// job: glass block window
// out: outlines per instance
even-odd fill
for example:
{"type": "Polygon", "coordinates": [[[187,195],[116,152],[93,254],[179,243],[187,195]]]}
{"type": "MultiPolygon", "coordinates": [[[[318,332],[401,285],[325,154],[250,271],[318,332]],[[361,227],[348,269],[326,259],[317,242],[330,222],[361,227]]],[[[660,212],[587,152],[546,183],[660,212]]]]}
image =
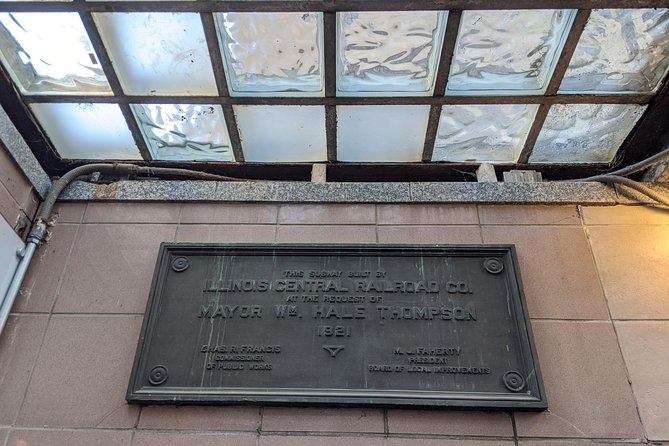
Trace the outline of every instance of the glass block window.
{"type": "Polygon", "coordinates": [[[258,0],[237,2],[205,0],[122,0],[30,1],[0,0],[0,97],[3,106],[50,173],[57,175],[86,160],[141,160],[146,166],[176,165],[246,178],[308,180],[309,163],[329,163],[327,179],[358,181],[397,179],[470,181],[480,162],[504,164],[504,168],[541,170],[550,179],[585,177],[635,162],[660,150],[659,143],[669,138],[669,129],[663,121],[669,96],[669,8],[664,0],[647,0],[641,8],[618,9],[616,0],[600,0],[596,9],[585,3],[577,9],[551,9],[557,2],[528,5],[524,0],[509,0],[499,3],[463,2],[458,9],[437,9],[442,3],[424,0],[400,3],[371,0],[292,2],[258,0]]]}
{"type": "Polygon", "coordinates": [[[526,139],[539,105],[512,104],[510,105],[447,105],[442,108],[435,146],[432,161],[476,162],[488,162],[511,163],[516,162],[525,143],[526,139]]]}
{"type": "Polygon", "coordinates": [[[470,95],[477,94],[495,95],[500,94],[542,94],[545,90],[562,48],[575,14],[575,10],[498,10],[494,11],[467,11],[463,12],[446,94],[470,95]]]}
{"type": "Polygon", "coordinates": [[[245,106],[241,105],[234,108],[239,128],[241,141],[245,160],[249,162],[310,162],[323,161],[327,160],[325,122],[325,108],[318,106],[245,106]]]}
{"type": "Polygon", "coordinates": [[[573,55],[560,88],[560,93],[625,93],[650,92],[655,90],[666,73],[669,66],[669,9],[602,9],[593,11],[573,55]]]}
{"type": "Polygon", "coordinates": [[[646,106],[622,104],[559,104],[553,106],[549,112],[535,145],[530,162],[535,163],[541,162],[550,163],[607,163],[613,160],[614,155],[645,109],[646,106]]]}
{"type": "Polygon", "coordinates": [[[194,13],[99,13],[94,16],[115,68],[124,91],[131,95],[218,95],[209,54],[200,16],[194,13]]]}
{"type": "Polygon", "coordinates": [[[140,160],[141,156],[119,106],[114,104],[73,103],[48,104],[32,104],[31,108],[60,156],[65,159],[120,160],[140,160]]]}
{"type": "Polygon", "coordinates": [[[423,11],[405,12],[395,12],[344,12],[337,15],[338,30],[337,87],[338,95],[344,96],[387,95],[391,96],[406,95],[432,95],[445,27],[446,12],[423,11]]]}
{"type": "Polygon", "coordinates": [[[224,118],[222,109],[220,105],[193,104],[133,104],[132,108],[139,124],[142,134],[154,160],[208,161],[234,161],[234,157],[224,118]]]}
{"type": "Polygon", "coordinates": [[[226,74],[231,96],[322,96],[324,92],[323,79],[323,22],[322,13],[215,13],[220,44],[226,66],[226,74]]]}
{"type": "Polygon", "coordinates": [[[52,12],[4,13],[0,12],[0,59],[16,83],[24,94],[112,94],[98,57],[78,14],[70,12],[52,12]]]}
{"type": "Polygon", "coordinates": [[[421,105],[407,105],[403,106],[338,106],[337,136],[338,140],[338,146],[337,158],[341,161],[370,162],[411,162],[420,161],[423,149],[429,112],[429,106],[421,105]]]}

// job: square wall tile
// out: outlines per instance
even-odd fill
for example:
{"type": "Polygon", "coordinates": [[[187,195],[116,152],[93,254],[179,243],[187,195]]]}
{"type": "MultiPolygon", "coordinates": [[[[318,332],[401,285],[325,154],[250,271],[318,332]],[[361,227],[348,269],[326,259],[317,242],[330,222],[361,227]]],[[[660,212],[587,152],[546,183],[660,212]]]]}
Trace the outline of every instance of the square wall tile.
{"type": "Polygon", "coordinates": [[[446,105],[442,108],[432,161],[473,162],[491,162],[512,163],[517,161],[539,106],[522,104],[507,104],[503,105],[446,105]]]}
{"type": "Polygon", "coordinates": [[[20,426],[59,427],[131,428],[136,425],[139,407],[125,403],[125,394],[141,324],[141,316],[115,316],[53,316],[50,320],[40,354],[17,421],[20,426]]]}
{"type": "Polygon", "coordinates": [[[629,93],[651,92],[657,89],[669,66],[669,9],[663,8],[654,9],[605,9],[593,10],[577,45],[559,90],[560,93],[582,94],[629,93]]]}
{"type": "Polygon", "coordinates": [[[75,12],[13,12],[0,14],[0,59],[15,82],[24,94],[111,94],[111,90],[98,58],[79,15],[75,12]]]}
{"type": "Polygon", "coordinates": [[[174,241],[177,225],[135,224],[124,224],[85,224],[81,226],[71,252],[71,256],[62,278],[62,285],[53,310],[58,313],[144,313],[160,243],[174,241]]]}
{"type": "Polygon", "coordinates": [[[393,11],[391,12],[341,12],[337,14],[337,46],[338,50],[337,65],[337,96],[399,96],[414,95],[425,96],[432,95],[448,12],[442,11],[393,11]]]}
{"type": "Polygon", "coordinates": [[[13,429],[10,434],[7,446],[29,446],[33,445],[46,446],[129,446],[131,440],[132,434],[131,430],[121,431],[100,430],[94,431],[41,430],[13,429]]]}
{"type": "Polygon", "coordinates": [[[25,393],[30,381],[34,363],[39,352],[44,333],[47,327],[48,315],[22,315],[20,316],[10,316],[0,337],[0,402],[0,424],[9,426],[13,424],[21,406],[25,393]]]}
{"type": "Polygon", "coordinates": [[[591,226],[587,229],[590,243],[593,252],[612,318],[617,319],[669,319],[669,287],[667,283],[667,273],[669,269],[669,225],[639,226],[615,225],[617,226],[591,226]]]}
{"type": "Polygon", "coordinates": [[[390,433],[397,434],[467,435],[474,436],[504,436],[509,437],[513,436],[512,420],[509,413],[497,411],[459,411],[455,410],[445,411],[388,410],[388,429],[390,433]]]}
{"type": "Polygon", "coordinates": [[[516,411],[515,416],[518,437],[591,438],[643,439],[643,432],[637,411],[636,402],[627,378],[625,368],[612,324],[608,322],[590,322],[536,321],[531,322],[550,410],[534,413],[516,411]]]}
{"type": "Polygon", "coordinates": [[[364,106],[337,106],[337,157],[339,161],[362,162],[412,162],[421,160],[430,109],[430,105],[366,105],[364,106]]]}
{"type": "Polygon", "coordinates": [[[49,240],[38,248],[31,262],[27,273],[22,283],[13,307],[13,312],[40,312],[47,313],[51,311],[59,289],[63,273],[69,260],[69,255],[77,233],[79,226],[74,224],[58,224],[50,229],[51,233],[49,240]]]}
{"type": "Polygon", "coordinates": [[[131,104],[132,109],[153,159],[160,160],[199,161],[235,161],[221,105],[191,104],[131,104]]]}
{"type": "Polygon", "coordinates": [[[158,406],[143,406],[138,425],[138,429],[175,430],[236,431],[257,431],[260,427],[260,409],[256,407],[232,407],[182,406],[156,405],[158,406]]]}
{"type": "MultiPolygon", "coordinates": [[[[599,280],[596,267],[589,248],[586,235],[581,227],[569,226],[539,226],[521,225],[517,222],[510,222],[510,226],[483,226],[481,230],[484,243],[515,244],[526,298],[528,311],[531,318],[569,319],[608,319],[609,316],[605,298],[599,280]]],[[[481,213],[483,221],[486,214],[481,213]]]]}
{"type": "Polygon", "coordinates": [[[325,124],[325,107],[321,106],[237,105],[234,109],[239,129],[245,161],[250,162],[308,162],[323,161],[327,159],[325,124]]]}
{"type": "Polygon", "coordinates": [[[266,432],[355,432],[367,432],[384,433],[384,417],[382,409],[366,408],[324,408],[268,407],[263,410],[262,430],[266,432]]]}
{"type": "Polygon", "coordinates": [[[550,109],[536,142],[529,163],[608,163],[612,161],[619,148],[645,110],[647,106],[631,104],[555,104],[550,109]]]}
{"type": "Polygon", "coordinates": [[[190,433],[168,432],[144,431],[138,431],[133,438],[132,446],[195,446],[257,446],[258,440],[256,435],[247,434],[215,433],[190,433]]]}
{"type": "Polygon", "coordinates": [[[230,12],[214,14],[216,22],[220,46],[226,69],[226,75],[231,96],[324,96],[323,65],[323,14],[319,12],[264,12],[244,13],[230,12]]]}
{"type": "Polygon", "coordinates": [[[576,10],[560,9],[540,10],[476,10],[463,12],[446,91],[446,95],[493,95],[516,94],[543,94],[554,69],[575,15],[576,10]]]}
{"type": "Polygon", "coordinates": [[[669,370],[669,321],[663,321],[633,322],[616,322],[616,329],[622,351],[630,377],[644,427],[650,441],[669,441],[669,384],[669,374],[660,372],[669,370]]]}
{"type": "Polygon", "coordinates": [[[141,160],[142,158],[120,109],[117,104],[74,103],[33,103],[30,107],[60,156],[65,159],[141,160]]]}
{"type": "Polygon", "coordinates": [[[218,93],[200,15],[196,13],[93,13],[94,17],[124,91],[131,95],[209,95],[216,96],[218,93]]]}

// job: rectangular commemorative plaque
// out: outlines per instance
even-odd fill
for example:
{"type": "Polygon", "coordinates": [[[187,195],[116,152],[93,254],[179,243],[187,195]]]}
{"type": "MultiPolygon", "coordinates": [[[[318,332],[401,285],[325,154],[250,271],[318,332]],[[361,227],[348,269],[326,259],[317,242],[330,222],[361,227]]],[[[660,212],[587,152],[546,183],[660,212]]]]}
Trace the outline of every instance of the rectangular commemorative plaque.
{"type": "Polygon", "coordinates": [[[230,404],[243,403],[469,407],[542,410],[547,405],[522,291],[514,248],[509,245],[424,246],[334,245],[235,245],[165,244],[161,246],[126,399],[134,403],[230,404]]]}

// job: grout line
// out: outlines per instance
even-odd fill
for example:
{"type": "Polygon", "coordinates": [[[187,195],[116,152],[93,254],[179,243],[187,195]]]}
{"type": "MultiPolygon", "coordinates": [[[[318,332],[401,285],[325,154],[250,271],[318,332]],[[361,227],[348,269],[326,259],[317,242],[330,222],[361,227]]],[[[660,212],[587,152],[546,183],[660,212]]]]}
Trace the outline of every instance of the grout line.
{"type": "Polygon", "coordinates": [[[534,317],[530,317],[531,321],[556,323],[558,322],[581,323],[608,323],[612,321],[609,319],[588,319],[566,318],[548,318],[534,317]]]}
{"type": "Polygon", "coordinates": [[[628,323],[634,323],[655,322],[669,322],[669,317],[667,318],[654,318],[632,319],[612,319],[613,322],[628,323]]]}
{"type": "Polygon", "coordinates": [[[90,201],[86,201],[84,204],[84,208],[81,214],[78,224],[85,224],[85,218],[87,213],[88,213],[90,201]]]}
{"type": "Polygon", "coordinates": [[[375,219],[374,223],[375,235],[375,240],[377,244],[380,243],[379,232],[379,220],[378,216],[379,212],[379,205],[375,203],[374,208],[375,219]]]}
{"type": "Polygon", "coordinates": [[[281,226],[280,219],[280,210],[282,206],[283,205],[279,204],[276,207],[276,211],[274,237],[274,243],[278,243],[280,224],[281,226]]]}
{"type": "MultiPolygon", "coordinates": [[[[508,441],[513,440],[514,436],[458,435],[436,434],[419,434],[405,433],[387,434],[379,432],[319,431],[263,431],[261,436],[296,437],[313,437],[320,436],[324,437],[347,438],[357,437],[370,438],[427,439],[489,441],[508,441]]],[[[79,427],[27,426],[6,425],[0,427],[12,430],[20,430],[40,432],[48,432],[52,431],[63,432],[132,432],[185,434],[195,436],[199,435],[208,436],[225,434],[240,435],[260,435],[256,431],[216,430],[170,429],[156,429],[110,428],[79,427]]],[[[636,438],[604,437],[529,437],[517,438],[522,441],[538,441],[560,443],[571,440],[585,443],[590,442],[594,444],[599,444],[605,442],[609,443],[614,442],[620,444],[648,444],[647,440],[636,438]]]]}
{"type": "Polygon", "coordinates": [[[179,213],[173,238],[173,242],[177,244],[181,225],[183,211],[185,204],[181,203],[179,210],[179,213]]]}
{"type": "Polygon", "coordinates": [[[485,245],[485,242],[483,230],[483,226],[484,226],[481,222],[480,203],[475,206],[477,218],[477,224],[479,231],[480,242],[485,245]]]}

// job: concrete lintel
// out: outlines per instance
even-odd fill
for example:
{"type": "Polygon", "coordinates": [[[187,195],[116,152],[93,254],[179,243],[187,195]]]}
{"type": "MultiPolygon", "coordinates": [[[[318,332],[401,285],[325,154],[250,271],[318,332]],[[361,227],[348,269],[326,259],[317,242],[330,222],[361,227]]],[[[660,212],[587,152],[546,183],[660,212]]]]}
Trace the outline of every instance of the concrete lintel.
{"type": "Polygon", "coordinates": [[[9,118],[4,110],[0,105],[0,140],[7,149],[9,154],[16,162],[19,167],[26,177],[32,184],[36,192],[41,199],[45,198],[51,185],[51,180],[35,157],[23,138],[9,118]]]}
{"type": "Polygon", "coordinates": [[[154,180],[150,181],[121,181],[106,185],[99,185],[78,181],[69,186],[61,196],[60,201],[185,201],[230,202],[285,202],[308,203],[483,203],[506,204],[575,204],[614,205],[619,201],[614,189],[599,183],[546,182],[541,183],[345,183],[275,182],[264,181],[250,182],[167,181],[154,180]]]}

